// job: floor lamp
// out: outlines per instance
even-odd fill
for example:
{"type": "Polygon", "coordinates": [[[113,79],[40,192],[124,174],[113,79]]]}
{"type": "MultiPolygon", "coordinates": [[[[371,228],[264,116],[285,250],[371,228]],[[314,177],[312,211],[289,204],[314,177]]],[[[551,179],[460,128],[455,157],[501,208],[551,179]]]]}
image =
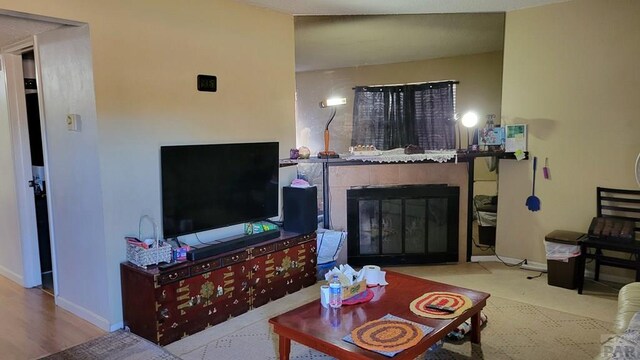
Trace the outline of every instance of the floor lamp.
{"type": "Polygon", "coordinates": [[[335,117],[336,113],[336,106],[342,105],[346,104],[346,98],[333,98],[320,102],[320,108],[332,107],[331,115],[325,126],[324,133],[324,150],[318,153],[318,158],[339,158],[339,155],[335,151],[329,150],[330,138],[329,130],[329,126],[335,117]]]}

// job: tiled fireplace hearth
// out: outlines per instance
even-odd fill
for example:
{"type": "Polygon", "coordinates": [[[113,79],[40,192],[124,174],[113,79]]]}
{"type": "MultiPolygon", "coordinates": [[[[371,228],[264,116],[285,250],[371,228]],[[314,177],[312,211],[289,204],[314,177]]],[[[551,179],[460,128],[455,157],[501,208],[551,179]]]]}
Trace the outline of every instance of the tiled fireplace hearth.
{"type": "Polygon", "coordinates": [[[460,187],[443,185],[420,185],[384,186],[353,188],[347,190],[348,263],[356,266],[370,264],[389,265],[457,262],[458,256],[459,199],[460,187]]]}

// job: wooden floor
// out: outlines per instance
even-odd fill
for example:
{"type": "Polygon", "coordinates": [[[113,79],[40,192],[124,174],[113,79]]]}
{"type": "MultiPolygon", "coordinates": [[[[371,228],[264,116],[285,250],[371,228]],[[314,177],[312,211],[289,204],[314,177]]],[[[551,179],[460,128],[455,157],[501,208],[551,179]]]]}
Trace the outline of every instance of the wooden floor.
{"type": "Polygon", "coordinates": [[[0,359],[35,359],[84,342],[104,334],[104,331],[55,305],[52,296],[37,288],[27,289],[20,286],[4,277],[0,276],[0,359]]]}

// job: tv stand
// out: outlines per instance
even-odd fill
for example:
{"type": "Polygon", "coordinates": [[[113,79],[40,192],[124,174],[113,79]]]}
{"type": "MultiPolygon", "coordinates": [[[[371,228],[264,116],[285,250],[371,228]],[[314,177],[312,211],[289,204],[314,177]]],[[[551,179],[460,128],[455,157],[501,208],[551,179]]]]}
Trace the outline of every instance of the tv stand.
{"type": "MultiPolygon", "coordinates": [[[[160,345],[165,345],[225,321],[233,317],[316,283],[317,242],[315,233],[303,235],[279,230],[277,238],[198,260],[186,261],[166,269],[155,266],[144,269],[126,261],[120,264],[124,323],[134,333],[160,345]]],[[[247,242],[258,241],[255,237],[247,242]]]]}
{"type": "Polygon", "coordinates": [[[266,241],[280,237],[280,229],[276,229],[249,235],[241,235],[228,238],[222,239],[217,243],[191,249],[187,253],[187,259],[192,261],[199,260],[227,252],[247,247],[266,241]]]}

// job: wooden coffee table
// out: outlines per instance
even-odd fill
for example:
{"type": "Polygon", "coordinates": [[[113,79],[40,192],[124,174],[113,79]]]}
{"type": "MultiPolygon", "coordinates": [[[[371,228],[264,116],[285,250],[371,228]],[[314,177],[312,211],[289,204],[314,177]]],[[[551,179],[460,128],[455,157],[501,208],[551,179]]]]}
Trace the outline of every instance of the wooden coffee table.
{"type": "Polygon", "coordinates": [[[369,321],[376,320],[387,314],[391,314],[404,319],[432,327],[433,331],[425,336],[418,344],[396,355],[392,359],[414,359],[470,317],[472,323],[471,342],[480,344],[480,311],[486,304],[489,294],[423,279],[387,270],[386,279],[389,285],[382,287],[371,288],[375,294],[374,299],[367,303],[348,306],[343,306],[339,309],[329,309],[322,307],[319,299],[268,320],[274,326],[274,332],[279,335],[279,351],[281,360],[288,360],[292,340],[339,359],[391,359],[386,356],[358,347],[341,339],[355,328],[369,321]],[[409,303],[426,292],[442,291],[458,293],[469,297],[474,305],[458,317],[451,319],[435,319],[420,317],[410,311],[409,303]]]}

